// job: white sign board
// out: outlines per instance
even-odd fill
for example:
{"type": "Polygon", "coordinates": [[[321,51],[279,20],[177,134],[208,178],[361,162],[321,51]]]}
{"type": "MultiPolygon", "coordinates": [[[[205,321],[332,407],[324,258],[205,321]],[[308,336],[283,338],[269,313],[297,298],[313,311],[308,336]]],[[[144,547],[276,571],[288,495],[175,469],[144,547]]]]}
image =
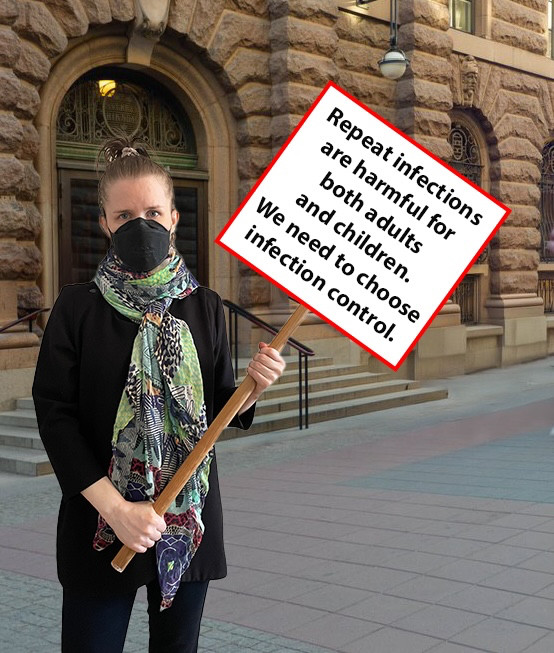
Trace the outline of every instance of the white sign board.
{"type": "Polygon", "coordinates": [[[215,241],[224,248],[391,367],[396,370],[510,212],[510,210],[330,81],[215,241]]]}

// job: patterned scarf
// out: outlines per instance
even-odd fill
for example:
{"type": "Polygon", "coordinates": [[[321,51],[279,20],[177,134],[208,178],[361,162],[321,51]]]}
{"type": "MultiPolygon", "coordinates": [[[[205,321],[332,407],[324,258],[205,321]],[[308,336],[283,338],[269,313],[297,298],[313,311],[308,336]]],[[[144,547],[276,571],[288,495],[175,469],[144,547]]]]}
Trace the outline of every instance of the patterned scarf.
{"type": "MultiPolygon", "coordinates": [[[[123,268],[110,249],[98,268],[94,280],[105,300],[119,312],[139,324],[138,332],[133,344],[130,366],[114,424],[112,443],[112,455],[108,475],[119,492],[129,501],[155,500],[206,430],[207,426],[201,370],[195,345],[187,324],[169,313],[168,309],[173,299],[186,297],[199,285],[187,268],[181,256],[177,252],[164,267],[150,273],[134,273],[123,268]]],[[[202,539],[204,529],[201,513],[209,487],[208,478],[213,450],[206,457],[165,515],[167,528],[156,545],[157,568],[162,598],[161,610],[170,607],[185,572],[202,539]]],[[[115,540],[114,532],[100,515],[93,545],[96,550],[102,550],[115,540]]]]}

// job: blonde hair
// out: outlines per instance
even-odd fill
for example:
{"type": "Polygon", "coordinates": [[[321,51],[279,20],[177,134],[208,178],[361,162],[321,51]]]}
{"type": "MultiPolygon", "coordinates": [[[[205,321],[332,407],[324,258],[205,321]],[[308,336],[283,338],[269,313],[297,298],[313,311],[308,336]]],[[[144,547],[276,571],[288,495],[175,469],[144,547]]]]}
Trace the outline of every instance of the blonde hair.
{"type": "Polygon", "coordinates": [[[123,134],[106,140],[98,152],[96,160],[96,171],[98,175],[99,161],[103,156],[105,164],[105,170],[99,178],[98,189],[98,204],[105,218],[105,204],[109,187],[115,180],[138,178],[151,175],[161,178],[171,199],[171,210],[176,209],[173,181],[167,169],[155,161],[151,157],[144,143],[131,139],[123,134]],[[129,149],[124,152],[125,148],[129,149]]]}

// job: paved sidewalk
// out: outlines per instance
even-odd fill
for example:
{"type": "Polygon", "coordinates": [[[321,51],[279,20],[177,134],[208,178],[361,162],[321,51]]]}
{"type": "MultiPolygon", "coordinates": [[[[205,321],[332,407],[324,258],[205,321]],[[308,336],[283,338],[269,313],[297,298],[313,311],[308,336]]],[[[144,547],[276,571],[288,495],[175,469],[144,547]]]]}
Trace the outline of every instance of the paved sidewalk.
{"type": "MultiPolygon", "coordinates": [[[[546,360],[429,383],[448,385],[449,399],[312,426],[306,431],[282,431],[218,444],[229,577],[210,584],[201,639],[201,651],[232,653],[255,651],[272,653],[340,651],[346,653],[468,653],[473,650],[494,653],[552,653],[554,649],[554,448],[554,360],[546,360]]],[[[19,653],[59,651],[60,590],[55,577],[54,534],[59,493],[55,478],[23,479],[5,474],[0,475],[0,604],[1,650],[19,653]]],[[[145,605],[136,602],[125,653],[145,651],[145,605]]]]}

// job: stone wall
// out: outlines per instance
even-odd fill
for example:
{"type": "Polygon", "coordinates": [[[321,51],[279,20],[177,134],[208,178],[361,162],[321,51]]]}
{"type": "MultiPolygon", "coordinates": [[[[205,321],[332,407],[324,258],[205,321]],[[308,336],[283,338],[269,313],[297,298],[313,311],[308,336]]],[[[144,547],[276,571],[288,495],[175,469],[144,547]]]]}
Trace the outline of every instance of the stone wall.
{"type": "MultiPolygon", "coordinates": [[[[400,3],[400,45],[410,58],[410,68],[398,83],[382,78],[377,65],[389,45],[389,25],[381,20],[354,16],[338,9],[336,0],[172,0],[166,31],[187,58],[195,57],[215,74],[235,122],[238,151],[238,202],[245,196],[327,81],[333,80],[445,160],[452,154],[447,140],[453,108],[464,110],[480,125],[487,140],[492,193],[513,208],[511,216],[495,238],[490,259],[492,294],[535,293],[538,267],[539,171],[541,147],[554,132],[554,82],[483,61],[475,60],[476,86],[468,92],[463,86],[464,57],[453,52],[447,0],[404,0],[400,3]]],[[[0,279],[11,279],[18,286],[20,303],[37,306],[42,301],[37,285],[41,264],[37,241],[42,221],[35,205],[40,179],[33,163],[40,144],[33,122],[40,104],[39,91],[57,58],[71,45],[71,38],[94,37],[96,27],[113,23],[125,28],[136,17],[134,0],[0,0],[0,279]]],[[[545,21],[547,0],[492,0],[491,37],[500,43],[542,55],[546,49],[545,21]]],[[[270,302],[269,284],[242,265],[239,302],[247,306],[260,306],[270,302]]]]}
{"type": "MultiPolygon", "coordinates": [[[[479,61],[476,89],[470,106],[464,105],[461,91],[457,83],[453,83],[455,105],[467,111],[486,136],[490,166],[491,193],[510,207],[513,211],[491,243],[492,249],[489,262],[491,273],[491,294],[535,293],[537,285],[538,251],[540,237],[538,229],[539,216],[541,150],[554,126],[552,118],[552,102],[547,81],[524,73],[520,73],[479,61]]],[[[451,60],[454,72],[453,79],[460,80],[461,56],[453,56],[451,60]]]]}
{"type": "Polygon", "coordinates": [[[511,207],[512,213],[492,241],[489,262],[491,273],[490,294],[535,293],[537,285],[538,248],[540,244],[539,225],[539,187],[542,144],[548,136],[549,129],[545,111],[549,101],[547,83],[529,75],[514,72],[483,62],[479,62],[476,88],[469,106],[465,103],[460,85],[462,57],[455,54],[451,59],[453,74],[454,105],[468,112],[475,125],[485,134],[490,165],[490,189],[493,195],[511,207]]]}
{"type": "Polygon", "coordinates": [[[483,89],[484,107],[498,140],[498,157],[491,169],[491,176],[495,183],[495,196],[512,208],[512,212],[494,240],[490,263],[491,271],[491,294],[535,293],[537,288],[538,248],[541,242],[538,229],[540,192],[539,187],[542,143],[547,139],[552,126],[544,113],[548,103],[548,87],[546,81],[505,70],[494,70],[487,76],[493,87],[483,89]],[[491,99],[494,91],[495,99],[491,99]]]}
{"type": "Polygon", "coordinates": [[[25,307],[37,307],[42,305],[42,296],[35,282],[41,270],[41,256],[35,241],[40,232],[41,219],[34,202],[41,182],[32,162],[39,148],[38,133],[33,124],[40,102],[38,90],[50,70],[49,57],[63,50],[68,41],[47,8],[40,4],[1,0],[0,5],[0,201],[0,280],[10,280],[18,285],[18,305],[25,307]]]}
{"type": "Polygon", "coordinates": [[[409,0],[400,4],[399,20],[402,26],[399,35],[399,45],[406,53],[411,62],[409,70],[396,84],[396,125],[439,157],[446,159],[451,157],[451,149],[447,140],[450,129],[450,120],[449,113],[453,105],[450,81],[452,72],[449,58],[452,52],[452,41],[447,31],[449,26],[448,0],[409,0]]]}
{"type": "Polygon", "coordinates": [[[395,117],[395,83],[382,77],[380,72],[378,62],[388,48],[389,40],[389,26],[385,23],[354,18],[344,12],[340,12],[335,25],[335,30],[339,39],[334,58],[336,69],[336,80],[339,85],[387,119],[393,121],[395,117]]]}
{"type": "Polygon", "coordinates": [[[492,0],[491,38],[495,41],[542,55],[546,53],[547,42],[546,38],[546,15],[548,0],[492,0]]]}

